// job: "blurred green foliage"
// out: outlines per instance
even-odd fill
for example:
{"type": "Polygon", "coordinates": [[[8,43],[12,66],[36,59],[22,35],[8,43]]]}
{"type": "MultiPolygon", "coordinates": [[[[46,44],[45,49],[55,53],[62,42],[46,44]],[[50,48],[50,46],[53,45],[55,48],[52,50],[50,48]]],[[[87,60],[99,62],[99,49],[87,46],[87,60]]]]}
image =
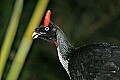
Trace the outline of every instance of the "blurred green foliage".
{"type": "MultiPolygon", "coordinates": [[[[50,9],[52,12],[51,20],[63,30],[71,43],[75,46],[81,46],[87,44],[93,43],[104,42],[120,45],[120,1],[118,0],[50,0],[50,2],[47,9],[50,9]]],[[[58,59],[56,49],[54,45],[48,42],[39,39],[35,39],[27,57],[24,67],[19,78],[19,80],[68,80],[68,78],[67,74],[60,63],[58,59]]],[[[8,61],[8,64],[6,68],[3,80],[6,76],[9,69],[12,61],[13,61],[14,57],[19,45],[25,30],[27,26],[34,9],[35,6],[37,2],[37,0],[25,0],[24,2],[24,6],[22,15],[18,28],[17,32],[8,61]]],[[[0,3],[0,49],[2,44],[4,36],[5,33],[10,19],[15,1],[16,0],[1,0],[0,3]]]]}

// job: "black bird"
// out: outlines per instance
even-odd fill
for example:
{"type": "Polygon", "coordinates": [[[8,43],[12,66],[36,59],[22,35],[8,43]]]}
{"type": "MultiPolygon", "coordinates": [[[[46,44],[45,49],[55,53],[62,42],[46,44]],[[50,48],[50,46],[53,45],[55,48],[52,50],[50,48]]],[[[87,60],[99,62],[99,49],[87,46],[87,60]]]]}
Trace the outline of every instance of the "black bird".
{"type": "Polygon", "coordinates": [[[48,10],[45,17],[44,21],[44,25],[42,25],[39,27],[35,29],[35,31],[32,36],[34,38],[32,39],[39,38],[46,40],[50,42],[53,42],[56,46],[58,54],[59,59],[64,68],[68,74],[70,78],[70,80],[120,80],[120,46],[116,45],[113,45],[105,43],[93,44],[87,45],[80,47],[75,48],[75,47],[70,44],[62,30],[56,25],[52,22],[50,21],[50,17],[51,13],[50,10],[48,10]]]}

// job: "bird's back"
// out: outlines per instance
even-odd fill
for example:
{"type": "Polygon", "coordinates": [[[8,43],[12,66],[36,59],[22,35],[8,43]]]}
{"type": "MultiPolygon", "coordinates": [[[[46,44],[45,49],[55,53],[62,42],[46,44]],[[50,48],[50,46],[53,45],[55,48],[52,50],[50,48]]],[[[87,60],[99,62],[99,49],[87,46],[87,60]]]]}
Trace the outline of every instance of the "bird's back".
{"type": "Polygon", "coordinates": [[[119,71],[120,65],[120,46],[112,45],[101,43],[100,44],[96,44],[88,45],[78,48],[74,51],[74,53],[71,57],[69,62],[68,67],[70,74],[71,80],[120,80],[120,69],[119,71]]]}

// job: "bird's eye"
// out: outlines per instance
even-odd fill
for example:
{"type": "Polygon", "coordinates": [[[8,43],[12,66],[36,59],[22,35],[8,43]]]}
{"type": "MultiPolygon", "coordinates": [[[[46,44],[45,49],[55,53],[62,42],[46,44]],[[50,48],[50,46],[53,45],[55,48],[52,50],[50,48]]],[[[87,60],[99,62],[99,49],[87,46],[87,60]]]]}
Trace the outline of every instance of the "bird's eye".
{"type": "Polygon", "coordinates": [[[45,31],[48,31],[49,29],[49,27],[45,27],[45,31]]]}

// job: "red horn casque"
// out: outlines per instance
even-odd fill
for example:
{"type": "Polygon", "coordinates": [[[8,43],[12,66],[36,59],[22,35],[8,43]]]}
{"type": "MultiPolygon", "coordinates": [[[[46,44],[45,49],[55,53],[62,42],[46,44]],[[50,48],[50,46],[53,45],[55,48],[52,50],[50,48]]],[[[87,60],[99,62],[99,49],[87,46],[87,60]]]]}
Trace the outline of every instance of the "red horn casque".
{"type": "Polygon", "coordinates": [[[50,18],[51,12],[52,11],[48,10],[44,19],[44,27],[48,26],[50,22],[50,18]]]}

